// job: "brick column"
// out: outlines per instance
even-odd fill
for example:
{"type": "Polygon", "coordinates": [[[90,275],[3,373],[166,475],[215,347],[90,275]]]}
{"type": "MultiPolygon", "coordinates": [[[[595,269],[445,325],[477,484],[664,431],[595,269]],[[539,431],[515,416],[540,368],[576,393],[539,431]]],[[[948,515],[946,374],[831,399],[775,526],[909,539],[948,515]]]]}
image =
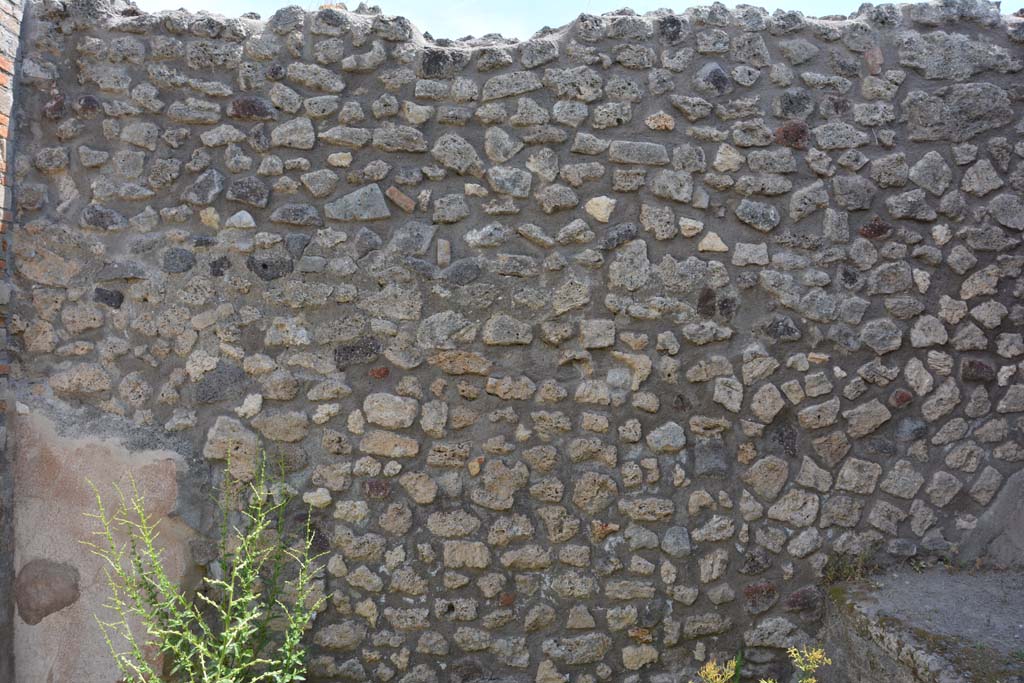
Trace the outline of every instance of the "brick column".
{"type": "Polygon", "coordinates": [[[19,55],[19,44],[22,9],[21,0],[0,0],[0,681],[14,681],[13,642],[13,628],[14,606],[12,596],[13,568],[13,539],[11,458],[13,454],[7,447],[7,412],[12,403],[9,399],[9,358],[7,348],[7,305],[10,301],[11,291],[7,258],[12,214],[11,178],[7,170],[13,168],[12,120],[15,95],[15,76],[19,55]]]}

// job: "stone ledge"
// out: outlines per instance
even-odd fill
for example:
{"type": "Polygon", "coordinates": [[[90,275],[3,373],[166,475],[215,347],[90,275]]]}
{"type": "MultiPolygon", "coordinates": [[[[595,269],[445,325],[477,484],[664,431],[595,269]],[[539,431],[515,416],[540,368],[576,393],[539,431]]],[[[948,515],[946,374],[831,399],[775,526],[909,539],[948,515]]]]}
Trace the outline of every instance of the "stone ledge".
{"type": "Polygon", "coordinates": [[[1018,683],[1024,679],[1024,595],[1021,591],[1024,575],[1017,572],[963,572],[938,567],[918,572],[908,568],[862,581],[831,586],[824,627],[820,635],[834,663],[827,680],[834,683],[956,683],[983,682],[1018,683]]]}

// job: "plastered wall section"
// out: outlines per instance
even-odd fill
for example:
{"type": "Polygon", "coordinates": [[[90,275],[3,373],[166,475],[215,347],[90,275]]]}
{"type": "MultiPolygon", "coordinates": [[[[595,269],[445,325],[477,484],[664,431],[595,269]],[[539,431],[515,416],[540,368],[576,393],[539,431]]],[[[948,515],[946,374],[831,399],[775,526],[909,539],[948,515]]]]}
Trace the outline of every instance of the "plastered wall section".
{"type": "Polygon", "coordinates": [[[93,425],[177,452],[195,480],[217,483],[228,460],[236,478],[249,479],[261,450],[283,464],[287,483],[312,513],[326,564],[319,586],[328,600],[309,633],[311,679],[326,681],[654,682],[681,681],[710,657],[731,657],[742,643],[749,676],[786,676],[785,647],[815,640],[823,609],[822,579],[842,556],[895,563],[954,560],[983,520],[988,540],[1004,483],[1024,464],[1024,284],[1023,22],[987,2],[864,6],[856,16],[811,19],[795,12],[712,6],[673,13],[589,15],[520,43],[495,38],[434,42],[405,20],[364,10],[283,8],[264,21],[69,1],[33,5],[22,45],[12,241],[11,380],[26,420],[93,425]]]}

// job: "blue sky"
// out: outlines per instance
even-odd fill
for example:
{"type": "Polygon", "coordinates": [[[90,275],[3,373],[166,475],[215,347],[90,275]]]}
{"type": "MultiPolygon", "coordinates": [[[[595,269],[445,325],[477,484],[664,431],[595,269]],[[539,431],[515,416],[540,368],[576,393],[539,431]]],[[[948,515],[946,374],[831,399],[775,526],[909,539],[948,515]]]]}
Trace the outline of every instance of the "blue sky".
{"type": "MultiPolygon", "coordinates": [[[[544,26],[558,27],[571,21],[582,12],[597,14],[628,6],[640,13],[667,6],[679,11],[690,6],[711,4],[711,0],[689,3],[666,0],[487,0],[387,0],[367,4],[378,4],[385,13],[406,16],[423,31],[431,33],[434,38],[458,38],[468,35],[478,36],[491,32],[499,32],[508,37],[525,39],[544,26]]],[[[256,11],[265,19],[280,7],[291,4],[299,4],[311,10],[321,6],[321,0],[224,0],[212,4],[207,0],[135,0],[142,9],[152,11],[182,7],[194,11],[205,9],[229,16],[237,16],[245,12],[256,11]]],[[[812,16],[852,13],[861,4],[861,0],[748,0],[747,4],[761,5],[770,11],[779,8],[801,11],[812,16]]],[[[357,0],[347,4],[353,8],[359,4],[357,0]]]]}

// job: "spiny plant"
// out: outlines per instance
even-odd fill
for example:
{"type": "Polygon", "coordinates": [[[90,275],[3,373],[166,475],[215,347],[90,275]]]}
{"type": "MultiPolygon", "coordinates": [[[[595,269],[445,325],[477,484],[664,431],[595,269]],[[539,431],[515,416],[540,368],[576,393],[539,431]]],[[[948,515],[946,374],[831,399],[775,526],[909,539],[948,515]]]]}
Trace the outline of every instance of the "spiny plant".
{"type": "Polygon", "coordinates": [[[698,676],[703,683],[733,683],[739,673],[738,660],[735,658],[725,662],[724,664],[719,664],[716,660],[712,659],[705,663],[703,667],[698,671],[698,676]]]}
{"type": "Polygon", "coordinates": [[[105,606],[112,616],[96,619],[124,683],[288,683],[305,680],[303,633],[324,602],[317,589],[318,555],[313,552],[313,531],[308,510],[303,537],[296,540],[294,547],[287,542],[284,512],[290,498],[280,486],[273,497],[266,486],[265,458],[261,458],[254,479],[240,490],[248,496],[241,506],[241,525],[229,524],[235,481],[227,480],[223,489],[218,561],[212,576],[205,576],[199,589],[193,593],[172,582],[164,565],[164,551],[158,545],[159,529],[133,479],[127,492],[116,486],[116,506],[109,512],[97,487],[90,482],[96,497],[97,512],[86,515],[98,522],[95,541],[84,542],[103,562],[109,594],[105,606]]]}
{"type": "MultiPolygon", "coordinates": [[[[799,677],[800,683],[818,683],[814,673],[822,666],[833,664],[823,649],[804,646],[798,649],[794,647],[788,649],[787,653],[793,666],[800,672],[799,677]]],[[[708,661],[698,672],[698,677],[702,683],[739,683],[743,654],[741,650],[736,657],[721,664],[717,663],[714,659],[708,661]]],[[[760,683],[778,683],[773,679],[761,679],[760,683]]]]}
{"type": "Polygon", "coordinates": [[[801,683],[817,683],[817,678],[813,675],[820,667],[833,664],[831,660],[821,648],[810,648],[804,646],[799,649],[793,647],[788,649],[787,653],[793,665],[800,673],[799,679],[801,683]]]}

